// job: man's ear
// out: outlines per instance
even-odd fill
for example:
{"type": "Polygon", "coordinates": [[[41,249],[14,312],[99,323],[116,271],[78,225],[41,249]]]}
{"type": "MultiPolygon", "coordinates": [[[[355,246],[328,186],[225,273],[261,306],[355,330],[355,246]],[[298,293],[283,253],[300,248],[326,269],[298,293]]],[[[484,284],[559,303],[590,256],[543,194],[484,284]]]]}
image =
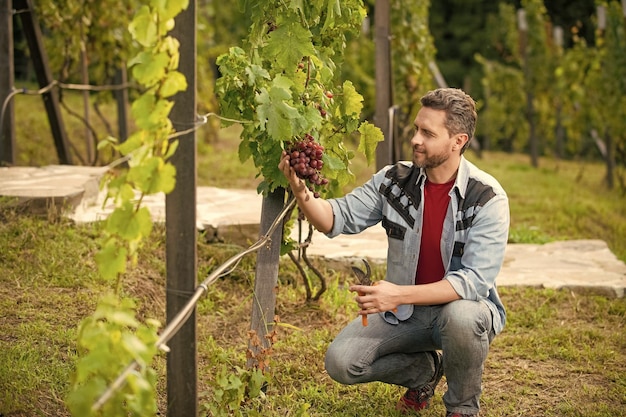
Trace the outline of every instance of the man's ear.
{"type": "Polygon", "coordinates": [[[456,135],[454,141],[455,139],[454,147],[453,145],[453,150],[458,150],[462,149],[469,139],[468,135],[464,133],[462,133],[456,135]]]}

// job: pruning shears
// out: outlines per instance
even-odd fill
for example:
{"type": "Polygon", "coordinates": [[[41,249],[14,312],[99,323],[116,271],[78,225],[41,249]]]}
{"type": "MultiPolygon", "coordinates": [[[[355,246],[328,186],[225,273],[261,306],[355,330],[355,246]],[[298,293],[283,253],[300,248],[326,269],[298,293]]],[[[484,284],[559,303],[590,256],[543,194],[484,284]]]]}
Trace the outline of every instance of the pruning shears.
{"type": "MultiPolygon", "coordinates": [[[[362,259],[363,264],[364,263],[366,270],[364,271],[358,267],[352,266],[352,270],[357,278],[360,285],[364,285],[368,286],[377,284],[377,282],[372,282],[371,277],[371,268],[368,262],[364,259],[362,259]]],[[[367,315],[362,315],[362,326],[368,326],[368,320],[367,315]]],[[[364,293],[358,292],[359,296],[365,295],[364,293]]],[[[397,307],[391,310],[397,313],[397,307]]]]}
{"type": "MultiPolygon", "coordinates": [[[[362,259],[366,269],[366,271],[364,271],[358,267],[352,266],[352,270],[357,278],[360,285],[365,285],[369,286],[372,285],[371,276],[371,268],[368,262],[364,259],[362,259]]],[[[367,315],[362,315],[362,326],[368,326],[368,320],[367,315]]],[[[358,292],[359,296],[365,295],[364,293],[358,292]]]]}

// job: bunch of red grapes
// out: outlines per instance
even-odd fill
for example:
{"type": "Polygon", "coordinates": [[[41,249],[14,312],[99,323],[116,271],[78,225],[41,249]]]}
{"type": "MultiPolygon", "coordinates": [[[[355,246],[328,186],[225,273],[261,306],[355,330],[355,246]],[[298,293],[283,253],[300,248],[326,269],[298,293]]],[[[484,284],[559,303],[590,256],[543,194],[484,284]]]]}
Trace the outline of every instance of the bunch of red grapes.
{"type": "Polygon", "coordinates": [[[290,164],[295,171],[297,176],[302,179],[307,183],[309,189],[313,194],[315,198],[319,198],[320,194],[319,191],[321,187],[327,185],[329,181],[321,175],[321,170],[323,166],[322,155],[323,157],[324,147],[315,141],[314,137],[307,133],[303,139],[289,143],[286,151],[290,158],[290,164]]]}

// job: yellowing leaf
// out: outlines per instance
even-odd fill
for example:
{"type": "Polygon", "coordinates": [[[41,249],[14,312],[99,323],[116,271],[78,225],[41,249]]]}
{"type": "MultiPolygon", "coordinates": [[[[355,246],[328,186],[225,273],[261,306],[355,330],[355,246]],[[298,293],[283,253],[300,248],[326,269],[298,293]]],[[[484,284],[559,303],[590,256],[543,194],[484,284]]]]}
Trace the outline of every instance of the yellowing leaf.
{"type": "Polygon", "coordinates": [[[151,0],[150,2],[151,6],[155,8],[159,16],[163,21],[171,19],[175,17],[183,10],[187,8],[190,0],[151,0]]]}
{"type": "Polygon", "coordinates": [[[375,160],[375,153],[378,142],[384,141],[384,137],[382,132],[379,128],[368,122],[365,122],[360,125],[359,130],[361,138],[358,147],[358,151],[362,152],[366,157],[368,164],[372,164],[375,160]]]}
{"type": "Polygon", "coordinates": [[[166,72],[169,62],[169,56],[164,52],[156,54],[148,52],[144,52],[139,54],[134,62],[137,62],[132,68],[133,77],[140,83],[146,86],[151,86],[160,81],[165,77],[166,72]]]}
{"type": "Polygon", "coordinates": [[[145,194],[155,194],[160,192],[167,193],[171,192],[175,185],[175,177],[176,171],[174,166],[170,163],[164,162],[161,158],[155,157],[151,157],[146,160],[140,165],[134,166],[129,169],[128,176],[128,181],[134,183],[135,187],[145,194]]]}
{"type": "Polygon", "coordinates": [[[163,98],[166,98],[172,96],[178,92],[186,90],[187,86],[187,82],[185,76],[181,73],[177,71],[169,72],[163,81],[160,89],[160,93],[163,98]]]}
{"type": "Polygon", "coordinates": [[[136,210],[132,203],[126,202],[120,207],[116,208],[107,220],[107,230],[111,231],[125,240],[134,241],[149,235],[152,228],[152,223],[149,210],[145,207],[136,210]]]}
{"type": "Polygon", "coordinates": [[[110,239],[95,256],[96,263],[101,276],[108,281],[112,281],[116,279],[118,274],[121,274],[125,272],[126,268],[127,253],[126,248],[118,245],[116,239],[110,239]]]}
{"type": "Polygon", "coordinates": [[[157,26],[148,6],[142,5],[138,11],[133,20],[129,25],[129,30],[133,38],[143,46],[148,47],[154,45],[157,39],[157,26]]]}
{"type": "Polygon", "coordinates": [[[344,115],[351,116],[355,115],[359,117],[362,110],[362,106],[363,98],[355,89],[353,84],[349,81],[345,81],[343,85],[343,99],[341,102],[341,111],[344,115]]]}

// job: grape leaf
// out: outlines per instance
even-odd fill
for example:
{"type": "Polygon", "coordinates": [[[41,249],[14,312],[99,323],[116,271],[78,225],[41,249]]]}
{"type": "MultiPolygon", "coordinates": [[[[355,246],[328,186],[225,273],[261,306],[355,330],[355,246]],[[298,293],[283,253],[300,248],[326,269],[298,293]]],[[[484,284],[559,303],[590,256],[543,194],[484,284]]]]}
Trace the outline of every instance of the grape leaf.
{"type": "Polygon", "coordinates": [[[262,130],[267,130],[269,136],[276,140],[287,140],[293,136],[292,120],[301,117],[297,109],[291,105],[291,92],[289,89],[291,81],[285,77],[279,75],[275,78],[269,91],[262,87],[260,93],[256,96],[256,100],[259,105],[257,108],[257,119],[262,130]]]}
{"type": "Polygon", "coordinates": [[[150,213],[147,207],[142,207],[137,211],[131,202],[125,201],[122,206],[113,211],[107,220],[107,230],[111,231],[123,239],[130,241],[137,240],[150,234],[152,227],[152,222],[150,213]]]}
{"type": "Polygon", "coordinates": [[[248,77],[248,85],[253,86],[257,84],[257,79],[261,80],[264,79],[271,79],[269,72],[260,66],[255,64],[252,65],[245,68],[245,72],[248,77]]]}
{"type": "Polygon", "coordinates": [[[148,6],[144,5],[140,7],[132,21],[129,25],[129,30],[134,39],[143,46],[146,47],[153,46],[157,39],[157,26],[155,21],[148,6]]]}
{"type": "Polygon", "coordinates": [[[95,256],[96,263],[101,276],[108,281],[112,281],[116,279],[118,275],[124,273],[126,270],[126,259],[127,249],[118,245],[116,239],[109,239],[101,249],[95,256]]]}
{"type": "Polygon", "coordinates": [[[135,57],[132,61],[132,72],[133,76],[136,80],[144,85],[149,86],[153,85],[161,80],[165,77],[167,67],[169,63],[169,58],[166,53],[162,53],[154,54],[155,53],[142,52],[135,57]]]}
{"type": "Polygon", "coordinates": [[[269,39],[264,49],[268,56],[275,60],[273,66],[279,68],[295,68],[304,56],[315,55],[315,50],[311,40],[312,36],[311,32],[302,26],[296,19],[290,21],[286,21],[274,31],[270,33],[269,39]]]}
{"type": "Polygon", "coordinates": [[[189,0],[151,0],[150,3],[156,10],[159,16],[163,21],[172,19],[182,11],[188,7],[189,0]]]}
{"type": "Polygon", "coordinates": [[[332,171],[338,171],[346,169],[346,165],[344,163],[341,159],[331,155],[325,153],[322,158],[322,159],[324,163],[324,169],[332,171]]]}
{"type": "Polygon", "coordinates": [[[137,127],[146,130],[150,130],[162,126],[171,125],[168,116],[174,103],[166,100],[159,100],[153,94],[145,93],[131,104],[131,109],[132,113],[136,120],[137,127]]]}
{"type": "Polygon", "coordinates": [[[170,71],[162,81],[161,87],[159,91],[162,98],[166,98],[172,96],[178,92],[186,90],[187,86],[187,82],[185,76],[181,73],[177,71],[170,71]]]}
{"type": "Polygon", "coordinates": [[[131,152],[143,145],[146,132],[141,130],[132,134],[127,140],[120,144],[117,148],[119,152],[123,155],[127,155],[131,152]]]}
{"type": "Polygon", "coordinates": [[[340,0],[328,0],[326,17],[322,31],[324,31],[330,27],[334,26],[335,20],[335,16],[341,16],[341,9],[340,0]]]}
{"type": "Polygon", "coordinates": [[[359,130],[361,137],[357,150],[363,153],[366,157],[368,164],[369,165],[375,162],[375,153],[378,142],[384,141],[384,137],[382,132],[379,128],[368,122],[363,122],[358,130],[359,130]]]}
{"type": "Polygon", "coordinates": [[[170,163],[164,162],[161,158],[155,157],[151,157],[143,162],[141,165],[134,166],[129,169],[128,176],[128,181],[133,183],[137,189],[148,195],[162,192],[167,194],[173,190],[175,185],[175,167],[170,163]]]}
{"type": "Polygon", "coordinates": [[[343,83],[343,98],[341,101],[340,110],[343,115],[352,116],[360,116],[362,109],[363,96],[358,93],[354,87],[353,83],[348,80],[343,83]]]}

